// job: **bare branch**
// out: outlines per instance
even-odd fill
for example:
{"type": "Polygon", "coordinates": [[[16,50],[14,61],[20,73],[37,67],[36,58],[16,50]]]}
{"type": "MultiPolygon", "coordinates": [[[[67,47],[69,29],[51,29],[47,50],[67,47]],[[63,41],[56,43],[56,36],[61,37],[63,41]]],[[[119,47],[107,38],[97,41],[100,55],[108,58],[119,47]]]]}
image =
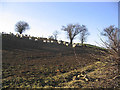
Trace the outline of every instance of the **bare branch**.
{"type": "Polygon", "coordinates": [[[85,27],[78,24],[70,24],[65,27],[65,25],[64,27],[63,25],[61,30],[63,30],[67,32],[68,38],[70,39],[70,43],[71,45],[74,39],[84,28],[85,27]]]}
{"type": "Polygon", "coordinates": [[[23,21],[20,21],[16,23],[15,27],[15,31],[20,33],[21,34],[26,30],[30,28],[28,24],[29,23],[27,23],[23,21]]]}

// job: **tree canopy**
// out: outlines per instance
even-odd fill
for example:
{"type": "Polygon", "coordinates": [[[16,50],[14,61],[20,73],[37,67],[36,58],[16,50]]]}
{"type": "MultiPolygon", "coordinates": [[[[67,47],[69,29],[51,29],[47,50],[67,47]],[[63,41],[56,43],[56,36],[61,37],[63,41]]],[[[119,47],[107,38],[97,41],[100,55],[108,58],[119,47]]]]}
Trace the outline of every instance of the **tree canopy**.
{"type": "Polygon", "coordinates": [[[15,31],[20,33],[21,34],[26,30],[30,28],[28,23],[23,21],[20,21],[16,23],[15,27],[15,31]]]}

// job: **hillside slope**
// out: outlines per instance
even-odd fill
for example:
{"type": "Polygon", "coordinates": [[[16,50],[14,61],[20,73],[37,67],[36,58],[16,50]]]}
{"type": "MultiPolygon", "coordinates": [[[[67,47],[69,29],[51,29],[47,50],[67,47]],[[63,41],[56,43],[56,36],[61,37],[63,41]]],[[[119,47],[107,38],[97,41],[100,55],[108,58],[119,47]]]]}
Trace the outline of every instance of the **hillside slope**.
{"type": "Polygon", "coordinates": [[[2,59],[3,64],[2,67],[3,67],[2,72],[3,84],[3,88],[9,87],[10,88],[20,87],[39,88],[45,88],[56,87],[56,88],[60,87],[73,88],[71,87],[79,88],[77,87],[84,88],[101,88],[99,87],[105,88],[109,88],[118,87],[118,76],[116,80],[117,72],[117,68],[115,63],[113,62],[107,61],[107,54],[106,56],[107,50],[97,47],[93,46],[81,47],[77,47],[73,48],[69,46],[68,47],[64,45],[55,43],[45,43],[40,40],[36,41],[33,39],[34,40],[30,40],[27,38],[20,38],[13,36],[5,34],[3,35],[2,36],[2,44],[3,48],[2,53],[3,58],[2,59]],[[80,75],[82,74],[83,76],[80,75]]]}

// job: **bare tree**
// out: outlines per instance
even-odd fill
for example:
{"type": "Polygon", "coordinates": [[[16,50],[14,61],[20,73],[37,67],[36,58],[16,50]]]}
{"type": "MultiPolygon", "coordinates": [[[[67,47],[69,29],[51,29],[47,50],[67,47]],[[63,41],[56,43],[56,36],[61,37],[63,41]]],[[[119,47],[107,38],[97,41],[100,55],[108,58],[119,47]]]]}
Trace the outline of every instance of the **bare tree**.
{"type": "Polygon", "coordinates": [[[65,26],[67,27],[63,26],[62,29],[63,30],[67,32],[67,35],[70,40],[70,44],[72,44],[73,41],[76,36],[84,29],[83,24],[82,26],[78,24],[73,25],[75,24],[68,24],[70,25],[65,26]]]}
{"type": "Polygon", "coordinates": [[[28,23],[23,21],[20,21],[16,23],[15,27],[15,31],[20,33],[21,35],[25,30],[29,29],[29,27],[28,23]]]}
{"type": "Polygon", "coordinates": [[[83,44],[86,40],[88,35],[89,35],[88,29],[83,25],[84,29],[80,32],[80,40],[83,47],[83,44]]]}
{"type": "Polygon", "coordinates": [[[113,25],[109,26],[109,27],[104,29],[104,30],[101,34],[107,38],[107,41],[105,41],[101,39],[104,44],[108,49],[111,53],[112,54],[116,56],[114,57],[118,56],[116,57],[120,58],[120,29],[115,27],[113,26],[115,25],[113,25]]]}
{"type": "Polygon", "coordinates": [[[53,34],[54,39],[57,40],[59,32],[58,31],[54,31],[53,34]]]}
{"type": "Polygon", "coordinates": [[[54,36],[52,35],[47,38],[51,39],[54,39],[54,36]]]}

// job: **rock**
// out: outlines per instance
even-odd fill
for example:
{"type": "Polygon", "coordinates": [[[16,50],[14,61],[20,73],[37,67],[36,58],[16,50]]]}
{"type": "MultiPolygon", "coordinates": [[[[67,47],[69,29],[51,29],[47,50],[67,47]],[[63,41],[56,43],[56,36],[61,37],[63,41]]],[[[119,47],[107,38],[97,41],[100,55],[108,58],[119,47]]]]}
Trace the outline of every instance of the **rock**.
{"type": "Polygon", "coordinates": [[[74,75],[73,80],[76,80],[76,76],[75,77],[74,75]]]}
{"type": "Polygon", "coordinates": [[[98,81],[98,79],[95,80],[98,81]]]}
{"type": "Polygon", "coordinates": [[[85,81],[89,81],[86,77],[85,80],[85,81]]]}
{"type": "Polygon", "coordinates": [[[112,79],[120,79],[120,74],[119,76],[116,76],[112,79]]]}
{"type": "Polygon", "coordinates": [[[77,78],[80,78],[80,75],[78,75],[77,78]]]}
{"type": "Polygon", "coordinates": [[[79,76],[84,77],[84,75],[82,74],[79,76]]]}

